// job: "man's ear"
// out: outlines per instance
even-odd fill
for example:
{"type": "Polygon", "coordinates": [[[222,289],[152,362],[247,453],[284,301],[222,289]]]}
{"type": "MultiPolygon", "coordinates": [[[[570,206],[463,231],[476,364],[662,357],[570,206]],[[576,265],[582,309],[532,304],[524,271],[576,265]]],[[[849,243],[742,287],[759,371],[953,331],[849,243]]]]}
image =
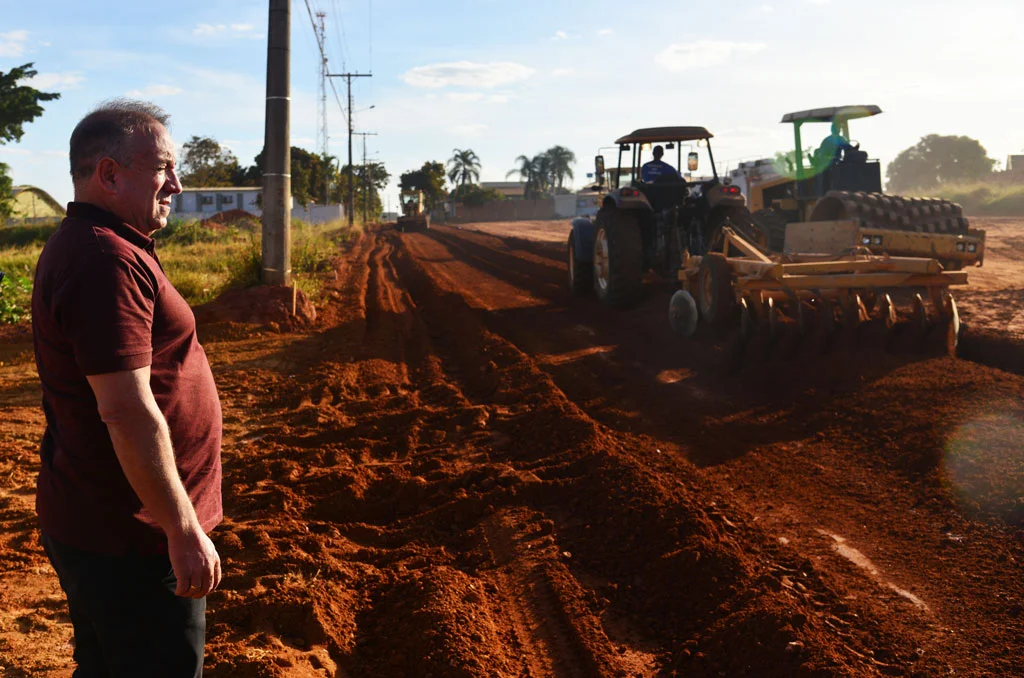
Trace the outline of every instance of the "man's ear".
{"type": "Polygon", "coordinates": [[[118,164],[112,158],[104,157],[98,161],[95,171],[98,183],[106,192],[116,192],[118,188],[118,164]]]}

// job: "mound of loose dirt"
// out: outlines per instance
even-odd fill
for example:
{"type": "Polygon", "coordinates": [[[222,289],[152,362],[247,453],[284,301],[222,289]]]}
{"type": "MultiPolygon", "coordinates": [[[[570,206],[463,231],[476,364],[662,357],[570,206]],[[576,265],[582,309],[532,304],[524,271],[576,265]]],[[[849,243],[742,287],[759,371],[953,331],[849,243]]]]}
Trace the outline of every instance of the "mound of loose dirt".
{"type": "Polygon", "coordinates": [[[241,209],[233,209],[219,212],[201,221],[204,226],[226,226],[242,222],[260,223],[260,217],[241,209]]]}
{"type": "Polygon", "coordinates": [[[232,289],[225,292],[212,302],[193,308],[197,323],[237,322],[264,325],[273,324],[281,328],[310,327],[316,320],[316,310],[314,305],[302,291],[296,288],[280,286],[259,286],[255,287],[232,289]]]}

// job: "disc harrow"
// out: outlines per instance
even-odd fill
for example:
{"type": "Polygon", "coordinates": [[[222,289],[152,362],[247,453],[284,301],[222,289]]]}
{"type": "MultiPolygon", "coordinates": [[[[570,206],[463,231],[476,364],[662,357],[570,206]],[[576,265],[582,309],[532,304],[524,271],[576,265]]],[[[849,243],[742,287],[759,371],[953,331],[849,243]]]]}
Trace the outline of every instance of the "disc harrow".
{"type": "Polygon", "coordinates": [[[960,326],[958,310],[949,287],[967,284],[967,272],[945,269],[937,258],[876,255],[864,248],[837,255],[811,254],[769,255],[726,226],[722,250],[699,257],[688,257],[678,273],[682,286],[670,300],[669,317],[672,330],[685,337],[692,337],[702,323],[721,335],[734,328],[736,358],[745,358],[750,355],[792,357],[803,351],[826,353],[841,347],[879,344],[887,350],[955,354],[960,326]],[[726,256],[725,252],[739,252],[740,256],[726,256]]]}

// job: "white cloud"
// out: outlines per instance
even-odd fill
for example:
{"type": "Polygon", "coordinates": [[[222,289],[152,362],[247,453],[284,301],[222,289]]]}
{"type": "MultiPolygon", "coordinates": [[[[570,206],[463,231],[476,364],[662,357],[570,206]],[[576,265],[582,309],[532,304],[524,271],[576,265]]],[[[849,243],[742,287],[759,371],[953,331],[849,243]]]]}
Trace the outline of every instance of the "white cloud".
{"type": "Polygon", "coordinates": [[[776,10],[774,6],[767,4],[762,4],[758,9],[759,12],[763,14],[770,14],[775,12],[776,10]]]}
{"type": "Polygon", "coordinates": [[[27,81],[30,86],[42,90],[46,90],[58,88],[65,89],[73,89],[77,88],[78,84],[86,79],[81,74],[81,72],[75,72],[53,73],[40,73],[27,81]]]}
{"type": "Polygon", "coordinates": [[[734,54],[743,53],[753,53],[765,49],[765,43],[742,43],[706,40],[701,40],[693,43],[677,44],[670,45],[656,57],[656,61],[666,69],[672,71],[682,71],[709,67],[726,63],[734,54]]]}
{"type": "Polygon", "coordinates": [[[484,98],[484,94],[477,92],[453,92],[445,94],[449,100],[461,103],[475,102],[480,101],[484,98]]]}
{"type": "Polygon", "coordinates": [[[192,31],[192,35],[196,37],[206,38],[213,37],[246,37],[256,39],[263,36],[255,33],[253,24],[230,24],[232,25],[200,23],[192,31]]]}
{"type": "Polygon", "coordinates": [[[831,0],[807,0],[805,1],[809,4],[816,5],[824,5],[831,4],[831,0]]]}
{"type": "Polygon", "coordinates": [[[27,30],[17,30],[13,31],[5,32],[0,33],[0,56],[7,57],[17,57],[22,55],[25,51],[29,33],[27,30]]]}
{"type": "Polygon", "coordinates": [[[443,63],[416,67],[409,70],[401,76],[403,81],[414,87],[439,88],[448,86],[481,87],[489,88],[527,79],[535,73],[534,69],[512,62],[476,63],[464,61],[460,62],[443,63]]]}
{"type": "Polygon", "coordinates": [[[568,34],[565,31],[559,30],[554,33],[553,39],[558,40],[564,40],[568,38],[568,34]]]}
{"type": "Polygon", "coordinates": [[[614,30],[610,28],[605,28],[597,31],[597,36],[609,36],[614,34],[614,30]]]}
{"type": "Polygon", "coordinates": [[[449,127],[449,131],[454,134],[461,136],[479,136],[487,129],[487,125],[478,123],[474,124],[466,124],[453,126],[449,127]]]}
{"type": "Polygon", "coordinates": [[[506,94],[496,94],[491,96],[486,100],[490,103],[502,104],[507,103],[514,97],[506,94]]]}
{"type": "Polygon", "coordinates": [[[567,77],[575,74],[575,68],[556,68],[550,73],[554,77],[567,77]]]}
{"type": "Polygon", "coordinates": [[[183,91],[181,88],[169,85],[157,84],[159,85],[150,85],[142,89],[137,89],[127,92],[125,96],[139,98],[151,98],[168,96],[172,96],[180,93],[183,91]]]}

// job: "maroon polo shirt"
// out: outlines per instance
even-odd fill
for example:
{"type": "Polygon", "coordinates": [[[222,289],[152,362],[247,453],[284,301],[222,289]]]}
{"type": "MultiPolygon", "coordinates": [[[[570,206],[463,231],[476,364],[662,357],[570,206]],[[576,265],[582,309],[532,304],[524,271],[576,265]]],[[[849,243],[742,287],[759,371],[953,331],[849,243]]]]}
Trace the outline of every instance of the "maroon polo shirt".
{"type": "Polygon", "coordinates": [[[145,509],[123,473],[86,376],[151,367],[150,383],[155,399],[168,424],[178,471],[204,531],[211,531],[222,519],[220,446],[222,430],[221,409],[213,377],[205,352],[197,341],[193,312],[164,274],[151,240],[108,212],[90,204],[73,202],[68,205],[67,217],[46,244],[37,265],[32,298],[32,316],[35,356],[42,387],[46,428],[41,445],[41,466],[37,489],[37,510],[43,530],[60,542],[88,551],[110,554],[166,552],[166,536],[145,509]]]}

